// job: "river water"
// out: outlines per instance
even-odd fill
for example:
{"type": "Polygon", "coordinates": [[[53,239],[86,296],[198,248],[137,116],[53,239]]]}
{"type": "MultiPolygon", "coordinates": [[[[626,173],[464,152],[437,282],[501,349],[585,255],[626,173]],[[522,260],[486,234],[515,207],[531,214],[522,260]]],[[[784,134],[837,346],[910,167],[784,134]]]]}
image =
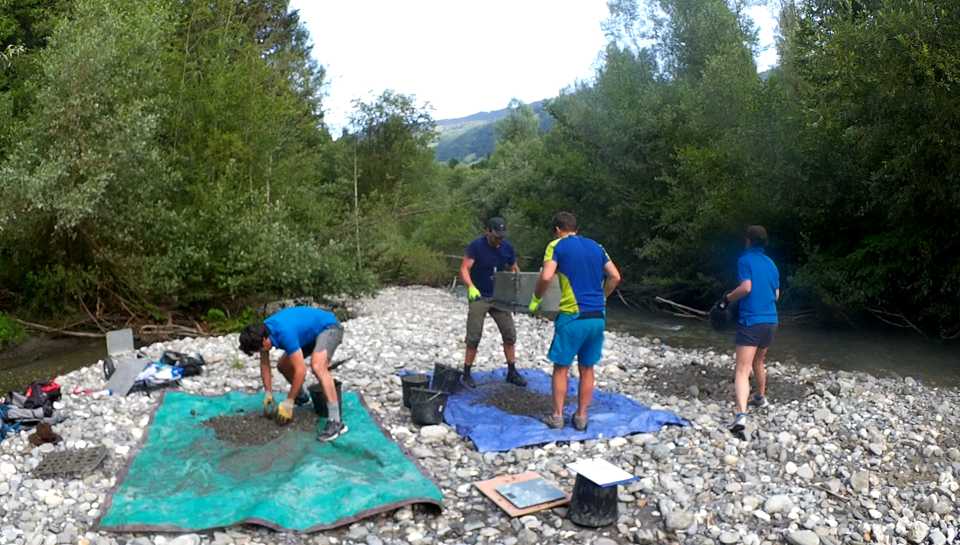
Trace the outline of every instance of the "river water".
{"type": "MultiPolygon", "coordinates": [[[[897,331],[860,331],[849,329],[837,329],[807,324],[799,325],[782,324],[769,351],[768,360],[819,366],[830,369],[867,372],[881,376],[911,376],[933,386],[960,387],[960,344],[948,345],[925,340],[914,334],[897,331]]],[[[608,329],[630,333],[634,335],[660,338],[667,345],[686,348],[713,349],[734,355],[733,332],[715,332],[707,322],[615,307],[608,310],[608,329]]]]}
{"type": "MultiPolygon", "coordinates": [[[[831,329],[810,325],[781,326],[768,356],[770,360],[821,366],[826,368],[869,372],[880,376],[900,375],[918,378],[933,386],[960,387],[960,345],[949,346],[924,340],[916,336],[896,331],[857,331],[846,329],[831,329]]],[[[33,338],[12,353],[0,355],[0,392],[22,388],[33,380],[53,377],[96,362],[105,356],[104,340],[33,338]]],[[[696,320],[675,318],[669,315],[630,310],[613,305],[608,312],[608,329],[640,336],[656,337],[669,345],[682,348],[712,349],[733,354],[733,333],[716,333],[707,323],[696,320]]]]}

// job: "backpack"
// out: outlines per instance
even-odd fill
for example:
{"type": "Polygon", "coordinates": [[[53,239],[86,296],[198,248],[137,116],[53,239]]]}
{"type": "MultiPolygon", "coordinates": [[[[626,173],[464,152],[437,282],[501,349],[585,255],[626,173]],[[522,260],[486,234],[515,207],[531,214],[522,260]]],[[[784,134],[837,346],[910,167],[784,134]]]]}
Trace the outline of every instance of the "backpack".
{"type": "Polygon", "coordinates": [[[32,383],[25,391],[26,400],[24,402],[24,408],[30,409],[47,407],[48,405],[52,407],[53,402],[60,400],[62,396],[60,386],[53,380],[47,381],[37,381],[32,383]]]}
{"type": "Polygon", "coordinates": [[[173,351],[165,351],[162,355],[159,362],[179,368],[182,372],[182,377],[188,377],[202,374],[202,369],[205,364],[203,357],[198,353],[185,354],[173,351]]]}

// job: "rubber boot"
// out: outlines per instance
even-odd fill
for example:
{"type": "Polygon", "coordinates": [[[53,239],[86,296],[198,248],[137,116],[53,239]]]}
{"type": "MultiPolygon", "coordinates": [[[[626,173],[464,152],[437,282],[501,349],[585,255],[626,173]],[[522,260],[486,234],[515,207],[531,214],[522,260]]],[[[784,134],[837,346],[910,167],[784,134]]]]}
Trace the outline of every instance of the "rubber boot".
{"type": "Polygon", "coordinates": [[[516,371],[515,363],[508,362],[507,365],[508,369],[506,377],[506,381],[517,386],[522,387],[526,387],[527,382],[517,370],[516,371]]]}
{"type": "Polygon", "coordinates": [[[469,388],[475,388],[476,384],[471,374],[471,370],[472,366],[464,365],[461,381],[463,385],[469,388]]]}

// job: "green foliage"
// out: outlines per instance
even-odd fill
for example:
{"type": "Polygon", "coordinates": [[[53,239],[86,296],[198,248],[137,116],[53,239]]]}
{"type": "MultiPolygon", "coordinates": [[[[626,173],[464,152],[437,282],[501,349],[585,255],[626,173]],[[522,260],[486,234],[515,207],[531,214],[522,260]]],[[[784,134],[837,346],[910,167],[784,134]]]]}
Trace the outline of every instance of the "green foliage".
{"type": "Polygon", "coordinates": [[[256,313],[251,307],[247,307],[232,317],[228,312],[218,308],[211,308],[205,313],[204,320],[214,333],[220,334],[224,334],[241,331],[246,325],[255,321],[257,317],[256,313]]]}
{"type": "Polygon", "coordinates": [[[0,311],[0,349],[4,349],[21,343],[26,337],[26,333],[22,326],[5,314],[0,311]]]}
{"type": "Polygon", "coordinates": [[[662,0],[646,4],[632,0],[610,1],[611,17],[603,27],[610,41],[593,83],[580,85],[549,102],[547,108],[556,123],[546,136],[531,136],[521,111],[501,125],[503,135],[489,161],[462,185],[465,194],[478,195],[481,212],[507,214],[522,254],[537,255],[546,237],[540,229],[558,209],[577,212],[583,233],[601,241],[626,274],[629,288],[650,288],[678,299],[705,305],[735,282],[733,264],[742,246],[741,234],[746,224],[766,224],[773,237],[769,251],[782,270],[787,300],[796,305],[823,304],[839,314],[873,313],[945,337],[960,337],[960,246],[960,185],[957,181],[960,109],[955,98],[960,64],[960,14],[950,2],[804,0],[784,3],[780,21],[782,65],[759,78],[752,60],[757,36],[740,0],[662,0]]]}
{"type": "MultiPolygon", "coordinates": [[[[345,164],[323,125],[321,105],[323,70],[310,55],[309,35],[285,2],[219,0],[212,2],[77,0],[68,11],[56,2],[16,18],[15,40],[46,48],[31,51],[16,89],[29,91],[35,102],[2,136],[17,144],[0,152],[0,188],[6,196],[0,211],[0,257],[3,281],[33,313],[52,314],[100,296],[116,306],[125,301],[147,315],[162,320],[161,306],[207,304],[246,295],[312,295],[365,292],[374,286],[374,273],[356,270],[355,251],[338,236],[348,208],[342,204],[345,164]]],[[[0,83],[0,115],[9,115],[19,97],[0,83]]],[[[29,12],[29,2],[13,2],[29,12]]]]}

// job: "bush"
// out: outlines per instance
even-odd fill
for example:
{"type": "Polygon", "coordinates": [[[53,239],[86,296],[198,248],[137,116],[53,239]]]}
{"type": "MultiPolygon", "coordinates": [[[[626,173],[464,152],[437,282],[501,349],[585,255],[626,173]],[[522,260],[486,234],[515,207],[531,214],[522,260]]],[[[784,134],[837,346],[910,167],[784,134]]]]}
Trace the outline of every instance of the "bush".
{"type": "Polygon", "coordinates": [[[26,338],[26,333],[22,326],[4,313],[0,313],[0,349],[4,349],[18,344],[26,338]]]}

